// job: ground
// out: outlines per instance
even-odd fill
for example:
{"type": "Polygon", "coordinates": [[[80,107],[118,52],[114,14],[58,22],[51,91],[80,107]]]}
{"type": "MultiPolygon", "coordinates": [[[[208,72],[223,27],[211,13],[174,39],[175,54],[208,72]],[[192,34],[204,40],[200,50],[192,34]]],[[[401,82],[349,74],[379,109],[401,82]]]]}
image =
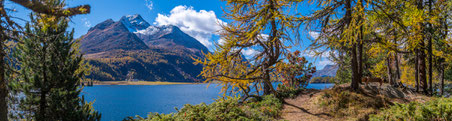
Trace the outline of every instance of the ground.
{"type": "Polygon", "coordinates": [[[430,98],[421,94],[413,92],[411,89],[401,88],[396,88],[385,84],[381,87],[376,84],[371,84],[368,86],[361,85],[359,93],[339,93],[349,90],[349,84],[345,84],[341,85],[337,85],[331,89],[319,90],[309,89],[302,92],[295,98],[285,98],[282,113],[282,117],[284,120],[295,121],[329,121],[362,120],[366,120],[370,114],[374,114],[378,112],[380,108],[388,106],[394,103],[407,103],[413,101],[424,102],[430,99],[430,98]],[[334,98],[335,96],[339,96],[339,98],[334,98]]]}

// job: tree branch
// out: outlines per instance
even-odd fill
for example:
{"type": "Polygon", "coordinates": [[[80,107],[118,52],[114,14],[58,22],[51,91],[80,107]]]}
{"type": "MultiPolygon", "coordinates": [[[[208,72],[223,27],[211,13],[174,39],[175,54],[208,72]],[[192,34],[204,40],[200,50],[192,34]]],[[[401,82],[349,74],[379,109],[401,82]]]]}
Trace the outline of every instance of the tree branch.
{"type": "Polygon", "coordinates": [[[64,9],[54,8],[47,6],[43,3],[39,1],[35,0],[10,0],[13,2],[21,5],[35,12],[40,13],[57,16],[63,16],[68,17],[80,14],[86,14],[90,13],[90,6],[88,5],[81,5],[76,7],[68,8],[64,9]]]}

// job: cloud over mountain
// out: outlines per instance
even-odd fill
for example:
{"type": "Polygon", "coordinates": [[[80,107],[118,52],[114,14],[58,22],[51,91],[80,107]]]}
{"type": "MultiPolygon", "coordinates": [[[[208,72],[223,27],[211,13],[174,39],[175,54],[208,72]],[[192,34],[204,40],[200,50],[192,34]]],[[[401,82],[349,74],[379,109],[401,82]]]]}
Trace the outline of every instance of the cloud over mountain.
{"type": "Polygon", "coordinates": [[[173,25],[178,27],[184,32],[200,41],[204,45],[209,48],[213,46],[213,44],[210,40],[215,33],[221,29],[220,24],[224,24],[226,23],[217,18],[214,11],[210,11],[202,10],[197,11],[192,7],[185,6],[179,5],[181,6],[177,6],[171,10],[169,15],[158,14],[158,16],[155,20],[154,24],[161,25],[173,25]]]}

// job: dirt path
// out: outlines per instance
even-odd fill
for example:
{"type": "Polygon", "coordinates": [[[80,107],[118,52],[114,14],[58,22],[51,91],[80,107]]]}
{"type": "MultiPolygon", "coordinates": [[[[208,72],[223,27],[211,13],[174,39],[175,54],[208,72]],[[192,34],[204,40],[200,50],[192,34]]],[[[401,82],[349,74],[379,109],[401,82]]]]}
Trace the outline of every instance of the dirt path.
{"type": "MultiPolygon", "coordinates": [[[[285,99],[282,112],[282,117],[284,120],[295,121],[337,121],[354,120],[358,120],[372,112],[365,112],[368,110],[353,109],[353,108],[349,110],[355,110],[358,114],[350,116],[338,117],[331,116],[331,110],[325,109],[326,107],[320,105],[319,101],[325,93],[328,90],[336,92],[337,91],[344,91],[331,89],[319,90],[309,89],[302,92],[296,97],[292,99],[290,98],[285,99]]],[[[376,85],[362,86],[360,88],[364,97],[373,97],[377,95],[381,95],[388,99],[392,103],[407,103],[413,101],[420,102],[424,102],[430,99],[429,97],[419,94],[413,92],[407,89],[395,88],[386,84],[380,87],[376,85]]],[[[348,88],[348,84],[345,84],[336,86],[339,88],[348,88]]],[[[370,104],[374,103],[365,102],[363,103],[370,104]]]]}
{"type": "Polygon", "coordinates": [[[333,118],[333,117],[323,111],[321,107],[320,108],[318,104],[315,104],[316,102],[315,96],[316,97],[323,93],[318,90],[307,90],[303,92],[299,96],[293,99],[285,99],[285,102],[283,106],[282,114],[282,118],[286,120],[293,121],[326,121],[333,120],[333,118]]]}

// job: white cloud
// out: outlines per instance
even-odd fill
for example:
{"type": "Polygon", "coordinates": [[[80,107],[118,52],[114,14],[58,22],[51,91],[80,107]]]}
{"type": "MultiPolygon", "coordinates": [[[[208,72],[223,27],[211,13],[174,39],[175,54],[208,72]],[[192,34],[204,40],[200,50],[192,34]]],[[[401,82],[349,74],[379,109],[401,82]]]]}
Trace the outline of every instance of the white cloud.
{"type": "Polygon", "coordinates": [[[218,41],[218,44],[222,45],[226,43],[227,42],[223,39],[221,37],[218,41]]]}
{"type": "Polygon", "coordinates": [[[259,52],[254,49],[250,48],[249,49],[245,49],[242,51],[242,55],[243,54],[248,57],[250,57],[255,55],[259,52]]]}
{"type": "Polygon", "coordinates": [[[81,19],[85,26],[89,28],[92,26],[91,22],[88,20],[86,19],[88,18],[83,18],[81,19]]]}
{"type": "Polygon", "coordinates": [[[208,48],[213,45],[210,40],[214,34],[222,28],[219,24],[224,24],[226,23],[217,18],[214,11],[199,10],[199,11],[194,10],[194,8],[180,5],[172,9],[169,15],[158,14],[154,24],[161,25],[174,25],[178,27],[183,31],[189,35],[195,38],[208,48]]]}
{"type": "Polygon", "coordinates": [[[315,55],[316,54],[312,51],[301,51],[300,56],[309,57],[314,57],[315,55]]]}
{"type": "Polygon", "coordinates": [[[318,32],[313,31],[309,31],[309,35],[314,39],[317,39],[320,35],[320,33],[318,32]]]}
{"type": "Polygon", "coordinates": [[[145,6],[150,10],[154,9],[153,8],[153,2],[150,0],[145,0],[145,6]]]}
{"type": "Polygon", "coordinates": [[[321,69],[325,67],[324,66],[328,65],[332,65],[336,64],[328,59],[324,58],[323,58],[321,59],[320,60],[316,62],[316,65],[317,69],[321,69]]]}

